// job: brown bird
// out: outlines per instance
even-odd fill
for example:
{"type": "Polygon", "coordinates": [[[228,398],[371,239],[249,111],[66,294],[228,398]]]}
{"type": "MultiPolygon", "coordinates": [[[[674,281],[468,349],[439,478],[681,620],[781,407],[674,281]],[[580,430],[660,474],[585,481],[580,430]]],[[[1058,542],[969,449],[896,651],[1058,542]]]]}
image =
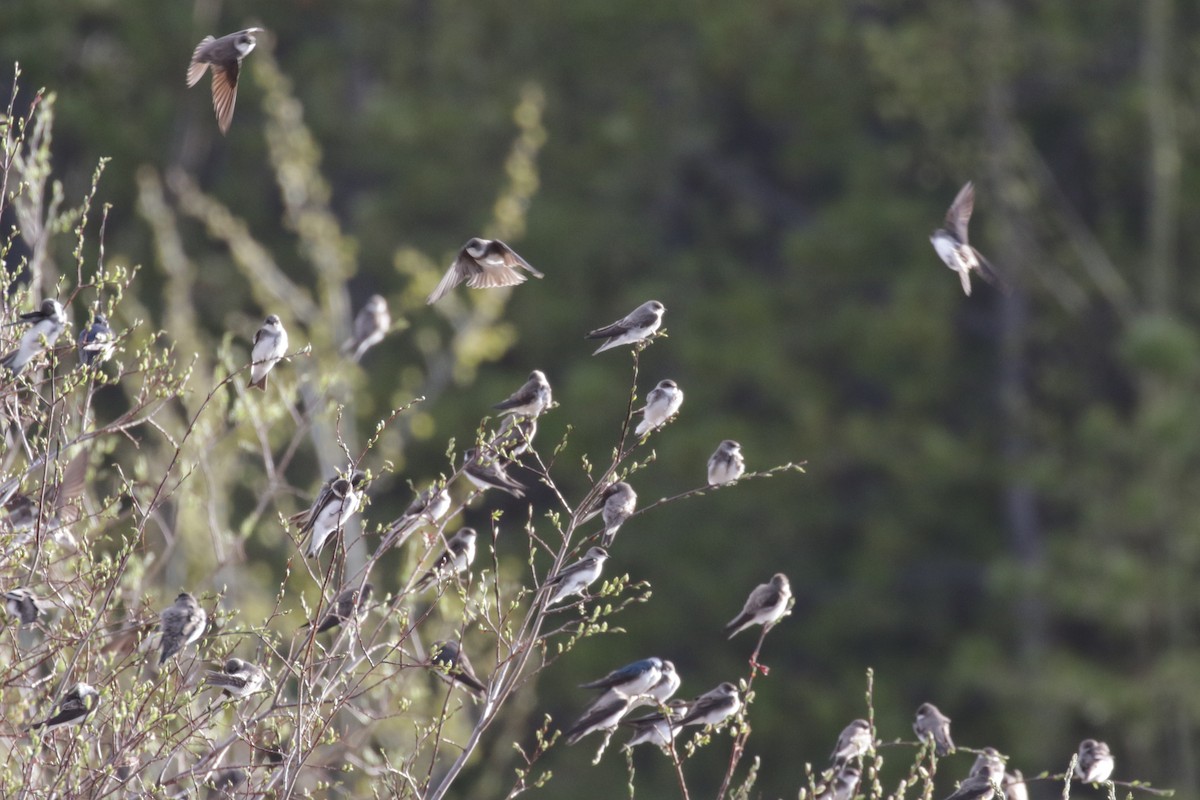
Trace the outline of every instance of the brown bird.
{"type": "Polygon", "coordinates": [[[433,304],[456,286],[465,281],[470,288],[492,288],[510,286],[522,283],[527,279],[518,269],[522,269],[539,278],[544,278],[544,274],[534,268],[505,243],[499,240],[472,238],[460,250],[447,272],[427,300],[427,304],[433,304]]]}
{"type": "Polygon", "coordinates": [[[187,87],[193,87],[211,65],[213,105],[219,128],[224,135],[230,127],[236,101],[237,86],[241,62],[256,46],[256,33],[262,32],[263,28],[249,28],[217,39],[210,35],[204,38],[195,49],[187,71],[187,87]]]}

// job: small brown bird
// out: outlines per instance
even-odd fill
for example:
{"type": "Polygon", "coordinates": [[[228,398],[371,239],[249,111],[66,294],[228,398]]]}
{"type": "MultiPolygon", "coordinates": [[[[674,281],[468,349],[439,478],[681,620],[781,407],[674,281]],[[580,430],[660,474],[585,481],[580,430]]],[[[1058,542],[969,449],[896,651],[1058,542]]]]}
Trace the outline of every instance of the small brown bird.
{"type": "Polygon", "coordinates": [[[527,279],[518,269],[523,269],[538,278],[544,278],[544,274],[534,268],[505,243],[499,240],[472,238],[460,250],[447,272],[427,300],[427,304],[433,304],[455,287],[465,281],[470,288],[493,288],[510,286],[522,283],[527,279]]]}
{"type": "Polygon", "coordinates": [[[946,227],[935,230],[929,239],[942,261],[959,276],[963,292],[968,296],[972,293],[970,274],[973,270],[990,283],[1006,290],[1004,282],[987,259],[968,243],[968,223],[973,211],[975,196],[973,183],[968,181],[961,189],[948,210],[945,219],[946,227]]]}
{"type": "Polygon", "coordinates": [[[217,39],[210,35],[204,38],[196,47],[187,71],[187,87],[193,87],[211,65],[213,105],[219,128],[224,135],[230,127],[236,101],[237,85],[241,62],[256,46],[255,34],[263,32],[263,28],[249,28],[217,39]]]}

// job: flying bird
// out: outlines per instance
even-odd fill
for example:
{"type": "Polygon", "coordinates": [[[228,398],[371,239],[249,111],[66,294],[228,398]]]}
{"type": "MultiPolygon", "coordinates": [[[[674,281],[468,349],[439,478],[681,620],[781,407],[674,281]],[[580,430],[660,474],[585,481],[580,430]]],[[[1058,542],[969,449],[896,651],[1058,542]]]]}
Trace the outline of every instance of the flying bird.
{"type": "Polygon", "coordinates": [[[20,587],[5,593],[5,606],[9,615],[18,619],[21,625],[28,625],[34,623],[41,614],[45,612],[45,607],[41,600],[30,590],[24,587],[20,587]]]}
{"type": "Polygon", "coordinates": [[[678,723],[687,713],[690,703],[681,699],[676,699],[665,703],[665,712],[660,710],[641,717],[621,720],[620,724],[632,728],[633,734],[623,747],[628,750],[640,744],[649,743],[661,747],[667,747],[671,741],[675,739],[682,728],[678,723]]]}
{"type": "Polygon", "coordinates": [[[288,346],[288,336],[277,315],[272,314],[267,316],[263,325],[256,333],[253,342],[251,354],[251,378],[250,387],[265,390],[269,373],[282,357],[286,354],[288,346]]]}
{"type": "Polygon", "coordinates": [[[543,274],[534,268],[503,241],[478,238],[471,238],[460,250],[445,275],[427,299],[427,304],[434,304],[453,288],[465,281],[469,288],[493,288],[517,285],[526,281],[526,276],[520,272],[521,268],[538,278],[544,278],[543,274]]]}
{"type": "Polygon", "coordinates": [[[63,307],[56,299],[47,298],[43,300],[38,310],[19,315],[18,321],[9,325],[28,324],[29,328],[23,333],[17,348],[0,358],[0,365],[12,372],[14,376],[19,375],[27,364],[46,348],[52,346],[65,329],[66,319],[63,307]]]}
{"type": "Polygon", "coordinates": [[[487,687],[477,676],[469,659],[458,642],[448,640],[436,642],[431,646],[431,663],[438,675],[451,684],[457,683],[478,697],[486,696],[487,687]]]}
{"type": "Polygon", "coordinates": [[[745,463],[740,444],[732,440],[723,440],[708,461],[707,470],[708,483],[712,486],[722,485],[734,482],[741,478],[745,471],[745,463]]]}
{"type": "Polygon", "coordinates": [[[297,525],[301,534],[312,532],[306,553],[309,558],[316,556],[331,535],[339,532],[360,507],[363,497],[362,488],[367,476],[361,471],[353,470],[348,477],[335,476],[325,483],[311,507],[289,518],[290,522],[297,525]]]}
{"type": "Polygon", "coordinates": [[[720,724],[738,712],[742,705],[742,700],[736,686],[729,682],[723,682],[715,688],[699,696],[691,703],[688,712],[676,723],[681,727],[691,725],[711,726],[720,724]]]}
{"type": "Polygon", "coordinates": [[[493,406],[494,409],[502,411],[508,414],[530,417],[538,417],[552,406],[552,389],[544,373],[539,370],[533,370],[524,384],[507,399],[493,406]]]}
{"type": "Polygon", "coordinates": [[[71,687],[58,704],[56,712],[46,719],[36,722],[31,726],[30,730],[43,729],[47,732],[59,727],[80,724],[86,720],[99,704],[100,698],[98,690],[87,683],[80,682],[71,687]]]}
{"type": "Polygon", "coordinates": [[[751,625],[760,624],[768,631],[784,616],[788,613],[792,594],[788,578],[783,573],[776,573],[769,582],[758,586],[751,592],[741,612],[724,627],[730,638],[751,625]]]}
{"type": "Polygon", "coordinates": [[[631,705],[631,699],[621,695],[615,695],[604,701],[593,705],[564,733],[567,745],[573,745],[585,736],[593,732],[601,730],[610,731],[615,730],[621,719],[629,709],[631,705]]]}
{"type": "Polygon", "coordinates": [[[547,609],[571,596],[581,596],[588,587],[599,578],[608,555],[607,551],[601,547],[591,547],[582,558],[564,567],[552,577],[546,580],[544,585],[550,587],[550,595],[546,605],[547,609]]]}
{"type": "Polygon", "coordinates": [[[439,555],[432,568],[419,579],[414,586],[415,590],[422,591],[435,582],[464,572],[469,569],[475,557],[477,533],[473,528],[465,527],[459,530],[447,540],[445,550],[439,555]]]}
{"type": "Polygon", "coordinates": [[[874,748],[874,743],[870,726],[866,720],[856,719],[849,724],[841,733],[831,759],[836,766],[849,761],[860,759],[874,748]]]}
{"type": "Polygon", "coordinates": [[[990,283],[1003,287],[1002,281],[990,263],[974,248],[968,243],[968,223],[973,210],[975,195],[973,183],[969,181],[962,187],[946,214],[945,227],[934,231],[930,238],[935,250],[944,263],[958,274],[964,292],[968,297],[971,293],[971,281],[970,274],[973,270],[990,283]]]}
{"type": "Polygon", "coordinates": [[[207,622],[207,614],[191,594],[184,592],[178,595],[173,605],[164,610],[160,614],[161,653],[159,661],[160,668],[170,658],[187,646],[197,641],[204,633],[207,622]]]}
{"type": "Polygon", "coordinates": [[[1102,783],[1109,780],[1115,767],[1115,761],[1109,747],[1106,743],[1092,739],[1085,739],[1079,744],[1078,757],[1074,773],[1074,777],[1082,782],[1091,784],[1102,783]]]}
{"type": "Polygon", "coordinates": [[[509,475],[498,456],[480,455],[475,448],[465,450],[463,473],[468,480],[481,490],[499,489],[519,498],[524,496],[524,485],[509,475]]]}
{"type": "Polygon", "coordinates": [[[951,719],[945,716],[934,704],[926,702],[917,709],[913,730],[920,741],[934,743],[936,754],[940,757],[944,756],[956,749],[950,734],[950,727],[951,719]]]}
{"type": "Polygon", "coordinates": [[[344,588],[338,595],[335,600],[317,626],[316,633],[321,633],[359,617],[365,612],[367,603],[373,591],[373,584],[369,582],[362,585],[361,593],[357,587],[344,588]]]}
{"type": "Polygon", "coordinates": [[[353,325],[353,334],[343,345],[341,349],[344,354],[350,354],[353,361],[357,363],[369,349],[383,340],[390,328],[392,321],[386,301],[381,295],[377,294],[371,296],[356,316],[353,325]]]}
{"type": "Polygon", "coordinates": [[[187,72],[187,87],[193,87],[211,66],[212,72],[212,88],[213,106],[220,131],[226,135],[231,123],[235,105],[239,74],[242,60],[255,48],[257,42],[255,34],[263,32],[263,28],[249,28],[217,39],[210,35],[204,38],[194,50],[187,72]]]}
{"type": "Polygon", "coordinates": [[[660,427],[679,411],[685,396],[674,380],[667,379],[659,382],[654,389],[649,392],[646,404],[642,410],[643,420],[635,427],[635,435],[640,436],[660,427]]]}
{"type": "Polygon", "coordinates": [[[851,800],[857,793],[861,778],[861,769],[853,764],[849,763],[844,763],[836,770],[831,779],[822,792],[817,796],[817,800],[851,800]]]}
{"type": "Polygon", "coordinates": [[[628,483],[621,481],[609,485],[596,499],[589,510],[581,520],[580,524],[586,523],[598,514],[602,514],[604,525],[602,533],[602,546],[606,548],[611,547],[620,528],[624,523],[636,511],[637,499],[636,493],[628,483]]]}
{"type": "Polygon", "coordinates": [[[94,363],[104,363],[111,359],[115,350],[115,337],[109,325],[105,315],[98,313],[94,315],[92,324],[81,331],[78,342],[78,352],[80,363],[88,367],[94,363]]]}
{"type": "Polygon", "coordinates": [[[207,671],[205,679],[207,684],[221,688],[223,695],[236,699],[248,697],[261,690],[266,682],[266,672],[259,666],[238,658],[229,658],[225,663],[222,671],[207,671]]]}
{"type": "Polygon", "coordinates": [[[621,319],[611,324],[590,332],[584,337],[591,339],[607,339],[592,355],[623,345],[639,343],[651,337],[661,326],[665,306],[656,299],[644,303],[621,319]]]}

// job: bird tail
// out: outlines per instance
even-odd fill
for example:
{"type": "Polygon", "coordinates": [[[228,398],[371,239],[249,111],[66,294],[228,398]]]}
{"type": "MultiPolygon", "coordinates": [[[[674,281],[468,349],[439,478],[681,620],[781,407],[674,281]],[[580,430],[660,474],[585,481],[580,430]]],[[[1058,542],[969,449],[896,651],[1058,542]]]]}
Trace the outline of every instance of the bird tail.
{"type": "Polygon", "coordinates": [[[746,625],[745,621],[742,616],[739,616],[725,626],[724,631],[728,633],[728,639],[731,639],[744,629],[746,625]]]}
{"type": "Polygon", "coordinates": [[[651,426],[648,420],[644,419],[635,427],[635,435],[639,436],[639,437],[651,430],[651,426]]]}
{"type": "Polygon", "coordinates": [[[592,353],[595,355],[617,346],[619,346],[618,338],[613,338],[603,344],[592,353]]]}
{"type": "Polygon", "coordinates": [[[248,387],[257,389],[261,391],[265,391],[269,374],[264,374],[258,381],[252,381],[248,387]]]}
{"type": "Polygon", "coordinates": [[[971,290],[970,269],[961,269],[958,273],[964,294],[967,296],[971,296],[971,290]]]}

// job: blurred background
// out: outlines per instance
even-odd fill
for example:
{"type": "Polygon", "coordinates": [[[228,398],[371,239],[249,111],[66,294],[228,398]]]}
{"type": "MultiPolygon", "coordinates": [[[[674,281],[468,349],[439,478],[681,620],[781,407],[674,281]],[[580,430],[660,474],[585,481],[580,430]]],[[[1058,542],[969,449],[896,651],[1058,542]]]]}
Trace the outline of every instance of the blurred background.
{"type": "MultiPolygon", "coordinates": [[[[56,94],[51,166],[71,203],[84,195],[100,157],[110,157],[96,200],[108,204],[105,261],[142,268],[118,323],[166,329],[182,354],[199,353],[192,391],[201,398],[229,348],[242,352],[266,312],[284,316],[294,347],[335,348],[368,295],[384,294],[401,329],[333,378],[349,408],[341,430],[361,444],[393,407],[427,396],[387,432],[371,458],[396,467],[373,491],[372,523],[396,517],[417,487],[444,471],[448,438],[467,439],[485,413],[540,367],[560,402],[538,432],[543,455],[572,428],[555,470],[570,498],[587,491],[580,456],[601,462],[615,444],[632,374],[623,350],[594,357],[583,335],[653,297],[665,303],[668,334],[641,357],[640,394],[669,376],[687,393],[680,419],[652,442],[657,460],[633,479],[643,504],[702,484],[706,459],[722,438],[741,441],[751,470],[806,459],[807,472],[752,483],[638,516],[621,531],[611,568],[653,585],[653,598],[617,620],[627,633],[588,639],[527,687],[454,791],[461,797],[501,796],[511,783],[514,739],[528,745],[544,712],[564,727],[587,701],[574,686],[648,654],[675,660],[688,697],[745,674],[752,635],[725,642],[720,632],[754,586],[780,570],[790,576],[798,605],[764,645],[748,754],[763,759],[757,789],[765,797],[794,797],[809,761],[822,768],[841,728],[866,712],[866,670],[873,667],[879,735],[910,739],[914,709],[928,699],[952,717],[959,745],[997,747],[1028,775],[1064,769],[1081,738],[1107,740],[1117,759],[1116,779],[1144,779],[1199,797],[1200,529],[1200,320],[1195,270],[1200,90],[1200,6],[1166,0],[1043,3],[1012,0],[792,0],[785,2],[382,0],[163,3],[158,0],[5,0],[0,31],[3,83],[21,62],[20,112],[40,86],[56,94]],[[422,300],[465,239],[498,234],[547,275],[506,293],[457,292],[432,310],[422,300]],[[230,135],[217,132],[207,78],[189,92],[183,76],[197,41],[256,24],[270,31],[245,64],[230,135]],[[966,298],[927,240],[965,180],[978,187],[971,239],[1014,287],[1008,296],[982,283],[966,298]],[[313,301],[289,304],[271,268],[313,301]]],[[[261,481],[262,455],[241,447],[226,503],[196,529],[219,518],[245,542],[245,560],[214,556],[207,532],[162,575],[164,597],[217,573],[242,609],[268,605],[244,586],[269,585],[289,548],[271,511],[242,528],[261,481]]],[[[549,796],[610,798],[626,791],[624,761],[613,752],[595,767],[586,743],[548,754],[549,796]]],[[[669,760],[645,747],[635,757],[639,790],[649,798],[677,793],[669,760]]],[[[711,794],[724,770],[727,742],[687,764],[694,791],[711,794]]],[[[317,442],[287,472],[308,497],[327,471],[317,442]]],[[[525,504],[490,499],[466,518],[481,527],[494,506],[525,519],[525,504]]],[[[64,239],[48,254],[48,282],[72,260],[64,239]]],[[[943,764],[948,789],[971,765],[966,754],[943,764]]],[[[271,435],[288,442],[286,418],[271,435]]]]}

